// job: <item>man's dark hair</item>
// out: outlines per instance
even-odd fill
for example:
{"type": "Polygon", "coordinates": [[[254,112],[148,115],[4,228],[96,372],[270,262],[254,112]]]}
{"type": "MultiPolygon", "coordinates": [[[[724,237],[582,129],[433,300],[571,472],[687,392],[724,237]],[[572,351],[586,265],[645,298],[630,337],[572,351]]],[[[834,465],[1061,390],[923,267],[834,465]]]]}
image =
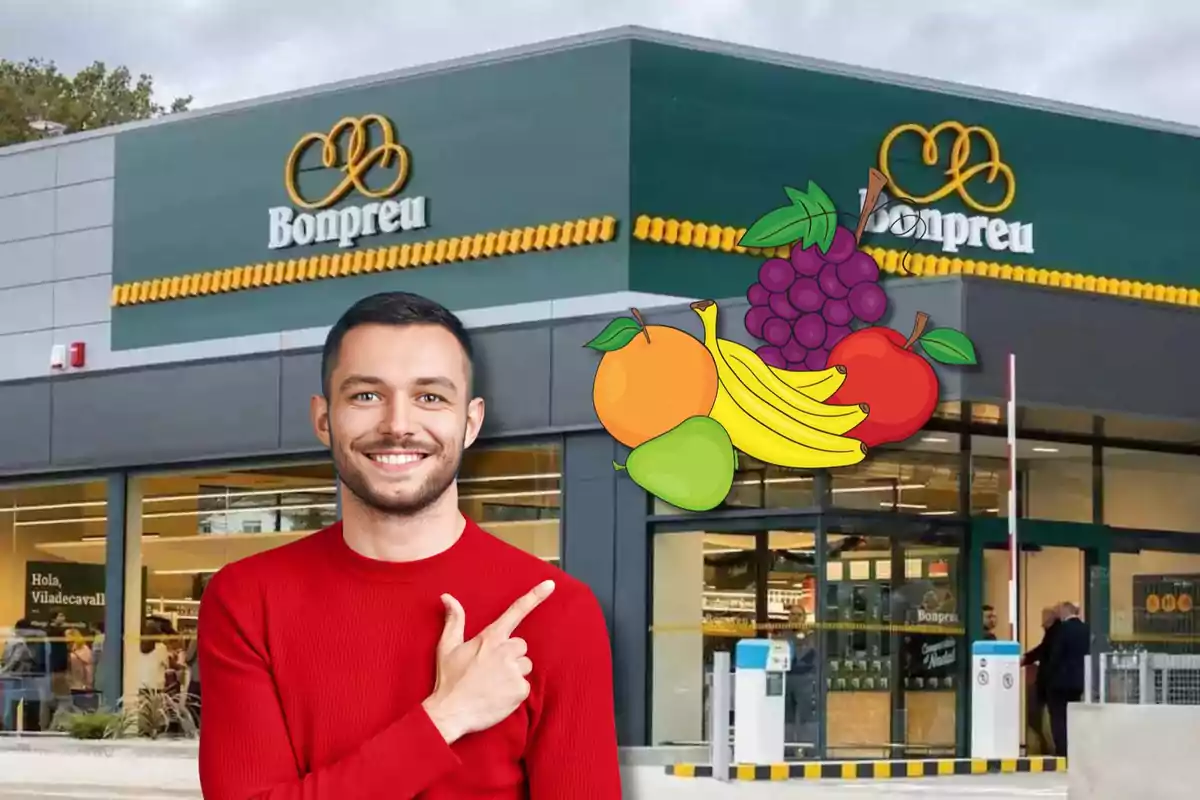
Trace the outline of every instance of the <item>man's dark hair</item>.
{"type": "Polygon", "coordinates": [[[994,611],[994,607],[991,605],[986,604],[982,606],[983,611],[994,611]]]}
{"type": "Polygon", "coordinates": [[[323,348],[321,369],[323,394],[328,400],[331,394],[330,377],[336,366],[342,342],[348,332],[363,325],[390,325],[394,326],[425,325],[439,326],[451,332],[462,346],[467,358],[469,379],[468,396],[472,392],[473,349],[469,333],[461,321],[453,312],[436,302],[423,296],[407,292],[383,292],[366,297],[358,301],[345,312],[329,331],[323,348]]]}

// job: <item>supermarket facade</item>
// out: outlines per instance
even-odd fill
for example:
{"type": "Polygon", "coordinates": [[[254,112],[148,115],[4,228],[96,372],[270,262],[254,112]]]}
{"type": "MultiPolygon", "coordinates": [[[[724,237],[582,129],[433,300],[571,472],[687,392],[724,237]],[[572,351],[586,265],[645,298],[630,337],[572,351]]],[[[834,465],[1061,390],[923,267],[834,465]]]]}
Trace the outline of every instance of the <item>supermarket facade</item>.
{"type": "Polygon", "coordinates": [[[307,419],[325,330],[354,299],[388,288],[422,292],[457,310],[475,333],[488,422],[461,471],[463,507],[489,530],[587,581],[605,608],[613,641],[620,740],[626,745],[704,741],[706,678],[713,652],[804,607],[818,656],[788,739],[830,757],[962,751],[968,747],[967,654],[991,604],[1007,631],[1005,396],[1007,354],[1017,358],[1021,642],[1037,644],[1040,608],[1065,599],[1080,603],[1101,647],[1192,648],[1200,567],[1200,373],[1187,367],[1187,347],[1200,340],[1200,280],[1192,244],[1200,194],[1186,178],[1200,170],[1198,131],[637,29],[622,29],[0,151],[0,632],[23,618],[42,626],[60,609],[72,626],[105,631],[105,667],[95,688],[110,698],[136,689],[140,630],[152,614],[189,633],[207,576],[232,560],[297,539],[337,518],[336,476],[307,419]],[[755,345],[740,323],[763,253],[738,247],[739,230],[784,201],[783,187],[817,182],[846,215],[858,215],[869,168],[887,172],[895,217],[873,215],[864,242],[885,271],[891,324],[907,333],[918,310],[972,337],[980,364],[939,370],[943,402],[924,432],[853,467],[805,474],[742,460],[733,493],[717,511],[690,515],[658,504],[611,465],[625,454],[597,423],[590,392],[597,356],[581,346],[632,306],[651,322],[700,331],[691,300],[721,300],[725,336],[755,345]],[[942,123],[933,165],[922,160],[927,133],[942,123]]]}

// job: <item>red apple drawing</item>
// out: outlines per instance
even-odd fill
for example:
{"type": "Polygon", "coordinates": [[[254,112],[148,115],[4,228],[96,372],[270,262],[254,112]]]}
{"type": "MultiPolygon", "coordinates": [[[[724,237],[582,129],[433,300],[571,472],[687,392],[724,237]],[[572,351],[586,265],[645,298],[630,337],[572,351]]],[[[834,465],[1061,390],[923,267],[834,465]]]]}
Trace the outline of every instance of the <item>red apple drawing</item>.
{"type": "Polygon", "coordinates": [[[846,434],[871,447],[881,444],[902,442],[918,432],[932,416],[939,400],[939,382],[931,364],[915,350],[917,346],[929,357],[943,364],[968,365],[977,363],[973,344],[962,332],[949,328],[935,328],[926,332],[929,316],[918,311],[913,331],[908,337],[887,327],[875,326],[864,328],[845,336],[830,352],[827,363],[846,367],[846,378],[842,386],[827,402],[840,405],[866,403],[870,409],[868,418],[846,434]]]}

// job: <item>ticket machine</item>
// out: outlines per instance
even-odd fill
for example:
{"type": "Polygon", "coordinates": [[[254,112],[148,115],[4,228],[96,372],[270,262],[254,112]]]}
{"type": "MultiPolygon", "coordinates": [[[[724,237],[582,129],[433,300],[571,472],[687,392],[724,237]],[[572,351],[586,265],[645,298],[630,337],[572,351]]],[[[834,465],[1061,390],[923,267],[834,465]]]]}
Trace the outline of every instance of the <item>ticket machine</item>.
{"type": "Polygon", "coordinates": [[[785,710],[785,681],[791,665],[791,646],[787,640],[743,639],[736,645],[735,662],[735,692],[734,761],[738,763],[766,764],[783,762],[784,758],[785,710]]]}
{"type": "Polygon", "coordinates": [[[971,756],[977,759],[1011,759],[1019,757],[1022,725],[1021,703],[1020,644],[1012,641],[976,641],[972,647],[972,663],[971,756]]]}

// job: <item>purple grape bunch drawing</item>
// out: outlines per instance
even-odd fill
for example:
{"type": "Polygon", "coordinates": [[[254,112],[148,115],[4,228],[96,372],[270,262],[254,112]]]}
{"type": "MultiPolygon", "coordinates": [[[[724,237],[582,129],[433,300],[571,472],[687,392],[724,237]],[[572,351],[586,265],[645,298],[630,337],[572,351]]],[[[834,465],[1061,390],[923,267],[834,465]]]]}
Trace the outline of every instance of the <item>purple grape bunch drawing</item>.
{"type": "Polygon", "coordinates": [[[815,184],[810,182],[806,193],[790,187],[785,188],[793,203],[766,214],[741,238],[742,245],[769,248],[791,243],[790,258],[771,257],[761,264],[756,282],[746,291],[750,306],[744,320],[747,333],[765,343],[755,350],[765,363],[777,368],[793,370],[824,370],[830,350],[851,331],[855,322],[870,325],[882,319],[889,303],[880,282],[880,270],[873,257],[859,249],[860,233],[837,224],[837,211],[829,197],[815,184]]]}

